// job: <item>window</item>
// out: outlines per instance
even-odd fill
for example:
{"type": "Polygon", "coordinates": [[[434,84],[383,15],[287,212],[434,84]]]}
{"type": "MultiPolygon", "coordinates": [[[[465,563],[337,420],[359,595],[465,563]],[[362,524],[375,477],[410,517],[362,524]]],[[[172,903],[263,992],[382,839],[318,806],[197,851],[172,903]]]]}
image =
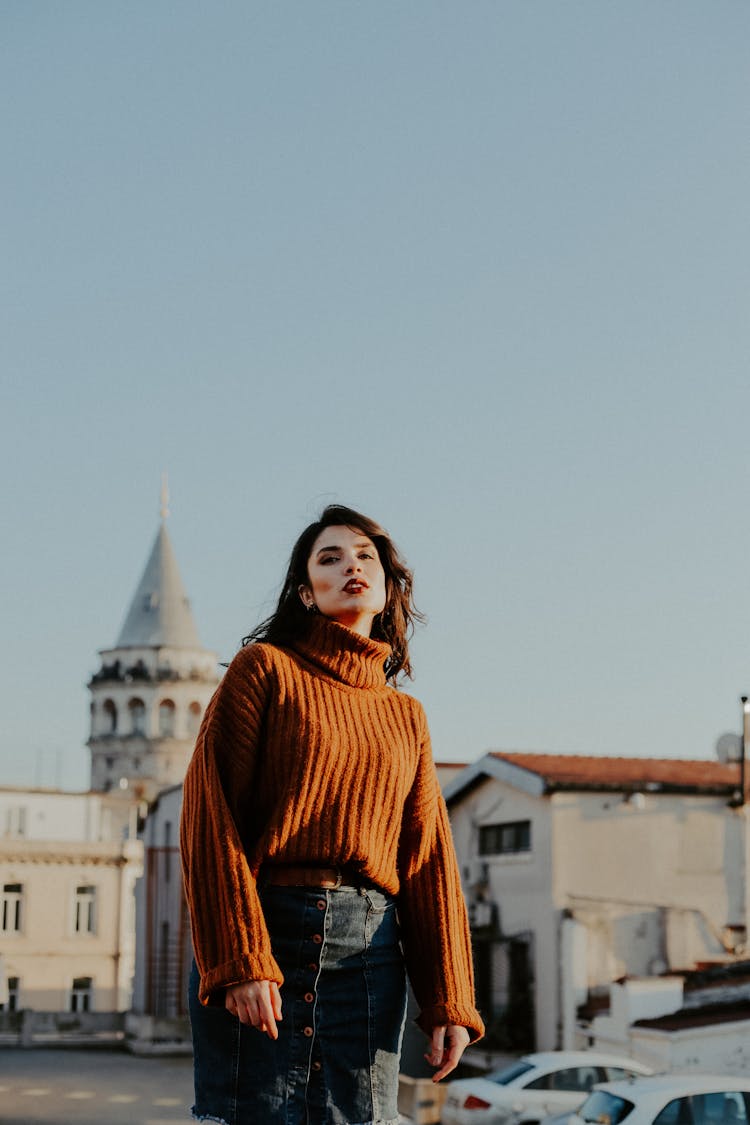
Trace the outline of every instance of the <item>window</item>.
{"type": "Polygon", "coordinates": [[[581,1121],[588,1123],[599,1123],[607,1121],[614,1125],[618,1125],[626,1119],[635,1107],[633,1103],[603,1091],[593,1091],[578,1112],[581,1121]]]}
{"type": "Polygon", "coordinates": [[[534,1069],[533,1065],[527,1062],[519,1061],[487,1075],[488,1080],[501,1085],[506,1085],[529,1071],[534,1069]]]}
{"type": "Polygon", "coordinates": [[[524,1086],[525,1089],[565,1091],[572,1092],[588,1092],[594,1084],[601,1080],[597,1068],[590,1066],[565,1068],[543,1075],[524,1086]]]}
{"type": "Polygon", "coordinates": [[[19,1011],[20,978],[16,976],[8,978],[7,982],[8,994],[8,1011],[19,1011]]]}
{"type": "Polygon", "coordinates": [[[146,713],[144,701],[139,698],[132,698],[128,704],[128,708],[130,715],[131,734],[145,734],[145,717],[146,713]]]}
{"type": "Polygon", "coordinates": [[[7,808],[6,813],[6,835],[13,837],[22,837],[26,835],[27,809],[23,806],[12,806],[7,808]]]}
{"type": "Polygon", "coordinates": [[[116,732],[117,726],[117,711],[115,703],[110,699],[106,699],[102,705],[103,717],[103,734],[112,734],[116,732]]]}
{"type": "Polygon", "coordinates": [[[95,933],[96,886],[81,885],[76,887],[74,911],[74,929],[76,933],[86,933],[91,934],[95,933]]]}
{"type": "Polygon", "coordinates": [[[639,1077],[639,1073],[631,1070],[624,1067],[608,1065],[603,1068],[604,1076],[600,1081],[614,1081],[626,1078],[635,1078],[639,1077]]]}
{"type": "Polygon", "coordinates": [[[201,705],[197,702],[193,702],[189,705],[188,712],[188,734],[192,736],[197,735],[200,726],[201,718],[201,705]]]}
{"type": "Polygon", "coordinates": [[[20,933],[22,923],[22,910],[23,886],[19,883],[8,883],[3,885],[2,909],[0,919],[1,924],[0,929],[2,933],[20,933]]]}
{"type": "Polygon", "coordinates": [[[746,1125],[748,1119],[744,1099],[741,1093],[730,1091],[721,1091],[695,1095],[691,1098],[692,1118],[694,1125],[746,1125]]]}
{"type": "Polygon", "coordinates": [[[91,1010],[92,1002],[92,984],[93,982],[91,977],[74,978],[70,999],[70,1012],[87,1012],[91,1010]]]}
{"type": "Polygon", "coordinates": [[[654,1125],[693,1125],[693,1118],[690,1106],[690,1097],[685,1097],[672,1100],[654,1119],[654,1125]]]}
{"type": "Polygon", "coordinates": [[[479,830],[479,855],[513,854],[531,851],[531,822],[526,820],[501,824],[481,826],[479,830]]]}
{"type": "Polygon", "coordinates": [[[170,737],[174,735],[175,719],[175,705],[173,701],[167,699],[160,702],[159,707],[159,735],[163,737],[170,737]]]}
{"type": "Polygon", "coordinates": [[[7,1003],[0,1003],[0,1011],[6,1010],[12,1012],[19,1011],[20,978],[16,976],[7,977],[7,1003]]]}

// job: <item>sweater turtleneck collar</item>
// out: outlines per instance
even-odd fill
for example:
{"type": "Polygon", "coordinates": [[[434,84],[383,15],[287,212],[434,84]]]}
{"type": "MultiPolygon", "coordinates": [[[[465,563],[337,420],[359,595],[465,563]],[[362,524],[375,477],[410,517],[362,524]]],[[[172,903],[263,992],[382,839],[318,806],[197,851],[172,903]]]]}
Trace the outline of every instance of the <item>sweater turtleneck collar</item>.
{"type": "Polygon", "coordinates": [[[311,618],[309,632],[303,637],[296,639],[291,647],[308,662],[318,667],[332,677],[352,687],[361,688],[379,688],[387,686],[384,665],[391,652],[389,644],[359,634],[333,620],[321,615],[311,618]]]}

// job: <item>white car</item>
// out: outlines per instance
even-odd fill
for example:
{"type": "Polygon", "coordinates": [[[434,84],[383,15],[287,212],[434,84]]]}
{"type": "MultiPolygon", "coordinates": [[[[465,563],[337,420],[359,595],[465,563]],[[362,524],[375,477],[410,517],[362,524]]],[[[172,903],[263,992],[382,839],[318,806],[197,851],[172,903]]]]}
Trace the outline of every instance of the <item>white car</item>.
{"type": "Polygon", "coordinates": [[[649,1075],[651,1070],[631,1059],[592,1051],[555,1051],[529,1054],[507,1067],[493,1072],[484,1077],[459,1080],[449,1084],[441,1115],[441,1125],[537,1125],[548,1115],[577,1109],[595,1084],[635,1075],[649,1075]]]}
{"type": "Polygon", "coordinates": [[[583,1105],[569,1117],[570,1125],[618,1125],[622,1122],[626,1125],[745,1125],[750,1122],[750,1079],[733,1076],[666,1074],[630,1081],[618,1081],[605,1084],[590,1093],[583,1105]]]}

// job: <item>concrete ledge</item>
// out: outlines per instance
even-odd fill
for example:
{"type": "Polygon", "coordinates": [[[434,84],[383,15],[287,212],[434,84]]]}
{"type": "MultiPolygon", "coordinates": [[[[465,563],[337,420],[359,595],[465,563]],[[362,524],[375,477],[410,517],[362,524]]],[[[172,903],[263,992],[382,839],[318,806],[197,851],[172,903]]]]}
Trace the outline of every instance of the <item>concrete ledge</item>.
{"type": "Polygon", "coordinates": [[[181,1055],[192,1054],[192,1041],[189,1020],[185,1017],[161,1017],[130,1012],[125,1017],[125,1043],[128,1050],[135,1055],[181,1055]]]}
{"type": "Polygon", "coordinates": [[[433,1083],[430,1078],[413,1078],[400,1074],[399,1079],[398,1106],[399,1112],[409,1119],[415,1125],[439,1125],[442,1106],[446,1096],[447,1089],[445,1085],[433,1083]]]}

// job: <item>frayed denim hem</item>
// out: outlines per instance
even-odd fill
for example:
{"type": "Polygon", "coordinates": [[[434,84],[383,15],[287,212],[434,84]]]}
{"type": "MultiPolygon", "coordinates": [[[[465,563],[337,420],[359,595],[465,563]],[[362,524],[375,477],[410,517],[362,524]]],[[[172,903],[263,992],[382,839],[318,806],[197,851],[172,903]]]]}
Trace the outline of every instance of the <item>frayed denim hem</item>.
{"type": "Polygon", "coordinates": [[[201,1114],[197,1113],[194,1105],[191,1109],[191,1115],[193,1120],[201,1122],[209,1122],[218,1123],[218,1125],[229,1125],[224,1118],[218,1117],[208,1114],[201,1114]]]}

